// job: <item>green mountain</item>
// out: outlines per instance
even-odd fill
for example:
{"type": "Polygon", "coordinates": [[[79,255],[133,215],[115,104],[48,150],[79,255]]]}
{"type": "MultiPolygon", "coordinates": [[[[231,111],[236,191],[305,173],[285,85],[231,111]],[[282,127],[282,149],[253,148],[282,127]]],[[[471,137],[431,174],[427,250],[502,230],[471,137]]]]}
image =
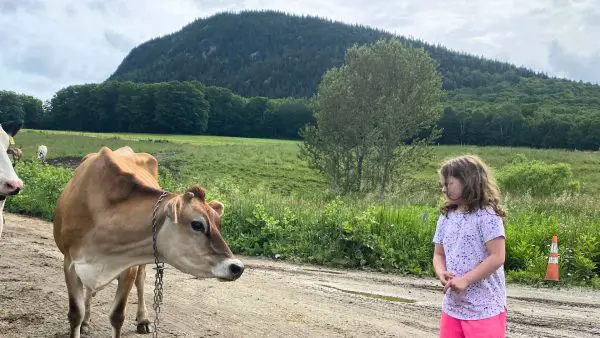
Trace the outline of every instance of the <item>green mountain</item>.
{"type": "MultiPolygon", "coordinates": [[[[390,38],[395,36],[384,31],[358,25],[351,25],[313,17],[287,15],[272,11],[251,11],[238,14],[224,13],[192,22],[177,32],[145,42],[132,50],[109,79],[149,82],[197,80],[205,84],[229,88],[238,94],[244,96],[289,97],[308,97],[314,93],[320,79],[326,70],[343,62],[345,50],[354,44],[372,43],[381,38],[390,38]]],[[[413,46],[425,48],[431,56],[440,62],[440,70],[444,78],[444,88],[450,90],[465,87],[476,88],[502,82],[517,83],[521,77],[547,77],[524,68],[519,68],[509,64],[458,53],[442,47],[400,37],[405,42],[413,46]]]]}

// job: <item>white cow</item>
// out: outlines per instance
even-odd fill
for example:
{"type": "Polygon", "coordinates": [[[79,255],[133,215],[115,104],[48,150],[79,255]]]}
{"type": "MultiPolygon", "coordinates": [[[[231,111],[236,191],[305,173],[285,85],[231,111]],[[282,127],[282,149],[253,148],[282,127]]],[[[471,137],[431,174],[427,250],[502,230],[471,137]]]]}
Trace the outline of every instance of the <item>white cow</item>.
{"type": "Polygon", "coordinates": [[[41,145],[38,147],[37,154],[37,158],[43,163],[45,163],[46,162],[47,152],[48,151],[46,146],[45,145],[41,145]]]}
{"type": "Polygon", "coordinates": [[[9,122],[0,123],[0,238],[1,236],[4,224],[3,210],[7,196],[18,194],[23,187],[23,183],[14,170],[12,163],[7,153],[10,143],[10,139],[16,135],[23,125],[23,121],[7,121],[9,122]]]}

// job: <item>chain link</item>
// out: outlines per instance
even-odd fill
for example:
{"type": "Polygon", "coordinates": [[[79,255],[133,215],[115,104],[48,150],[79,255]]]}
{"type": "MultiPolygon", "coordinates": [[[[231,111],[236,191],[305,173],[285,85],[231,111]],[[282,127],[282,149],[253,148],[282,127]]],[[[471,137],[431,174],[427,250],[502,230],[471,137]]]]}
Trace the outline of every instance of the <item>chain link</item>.
{"type": "Polygon", "coordinates": [[[152,230],[153,252],[154,257],[155,261],[155,265],[154,269],[156,270],[155,275],[154,302],[153,306],[155,313],[153,337],[158,337],[158,328],[159,320],[160,306],[163,300],[163,283],[164,263],[159,263],[157,249],[157,233],[156,228],[157,224],[156,219],[156,213],[161,202],[168,193],[167,191],[163,191],[163,192],[157,201],[154,208],[152,216],[152,230]]]}

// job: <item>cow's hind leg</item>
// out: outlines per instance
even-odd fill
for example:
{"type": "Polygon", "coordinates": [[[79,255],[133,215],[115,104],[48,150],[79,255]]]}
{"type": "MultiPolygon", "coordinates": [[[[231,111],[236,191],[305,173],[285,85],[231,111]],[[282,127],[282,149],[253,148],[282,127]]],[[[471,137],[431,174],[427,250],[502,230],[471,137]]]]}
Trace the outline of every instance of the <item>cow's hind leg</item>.
{"type": "Polygon", "coordinates": [[[135,283],[137,292],[138,300],[137,313],[136,317],[137,327],[137,333],[144,334],[151,333],[150,326],[150,322],[145,302],[144,290],[145,280],[146,276],[145,265],[139,265],[137,271],[136,279],[135,283]]]}
{"type": "Polygon", "coordinates": [[[76,273],[73,266],[70,266],[70,260],[65,257],[64,262],[64,268],[65,280],[67,287],[69,303],[69,308],[68,317],[70,325],[70,338],[80,338],[80,332],[85,310],[84,291],[83,285],[76,273]]]}
{"type": "Polygon", "coordinates": [[[121,335],[121,331],[125,316],[125,311],[129,294],[135,281],[137,269],[135,267],[127,269],[120,274],[118,278],[118,286],[110,316],[110,321],[113,328],[113,338],[119,338],[121,335]]]}

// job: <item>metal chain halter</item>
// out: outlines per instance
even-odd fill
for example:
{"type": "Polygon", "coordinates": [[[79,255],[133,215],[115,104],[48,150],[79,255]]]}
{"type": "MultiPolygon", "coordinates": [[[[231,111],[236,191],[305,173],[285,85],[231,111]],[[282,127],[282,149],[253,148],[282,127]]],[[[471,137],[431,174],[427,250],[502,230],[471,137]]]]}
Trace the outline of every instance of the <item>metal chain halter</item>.
{"type": "Polygon", "coordinates": [[[159,264],[157,248],[156,213],[158,209],[160,203],[168,194],[167,190],[163,192],[155,204],[152,216],[152,231],[153,253],[155,261],[155,265],[154,269],[156,270],[155,275],[154,302],[153,306],[155,313],[153,337],[158,337],[158,327],[159,321],[160,305],[163,299],[163,281],[164,263],[159,264]]]}

